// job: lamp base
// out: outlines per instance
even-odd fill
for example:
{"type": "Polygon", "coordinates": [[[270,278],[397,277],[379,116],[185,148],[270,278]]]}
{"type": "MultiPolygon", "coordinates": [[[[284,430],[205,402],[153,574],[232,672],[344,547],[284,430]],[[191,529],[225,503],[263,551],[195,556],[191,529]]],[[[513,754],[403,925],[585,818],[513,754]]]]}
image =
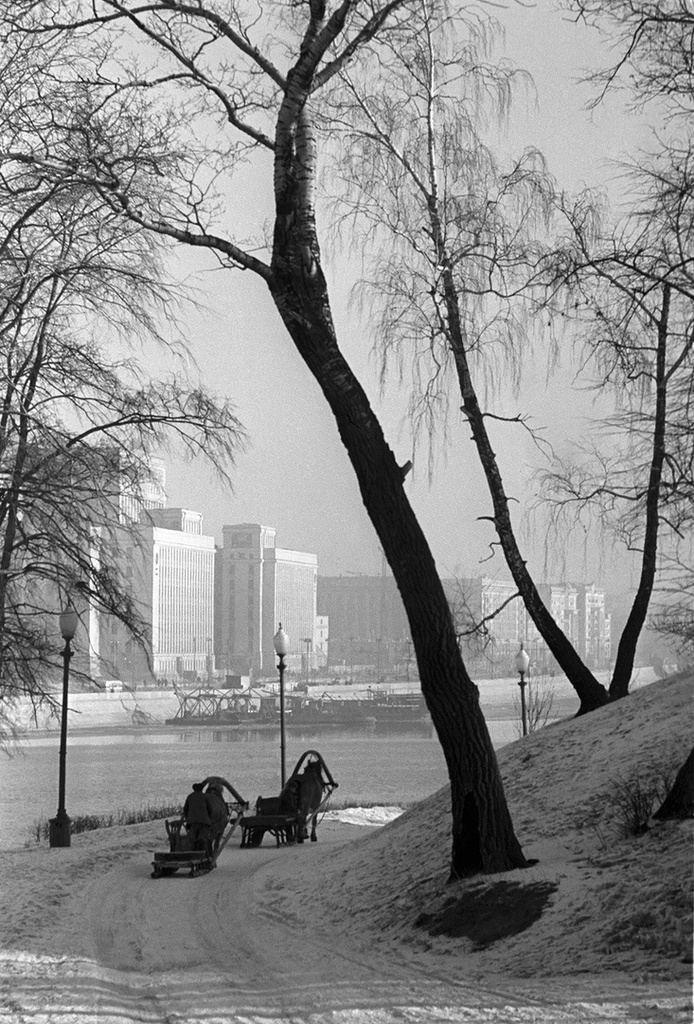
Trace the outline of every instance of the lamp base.
{"type": "Polygon", "coordinates": [[[70,826],[71,822],[66,813],[49,820],[49,847],[70,847],[71,841],[70,826]]]}

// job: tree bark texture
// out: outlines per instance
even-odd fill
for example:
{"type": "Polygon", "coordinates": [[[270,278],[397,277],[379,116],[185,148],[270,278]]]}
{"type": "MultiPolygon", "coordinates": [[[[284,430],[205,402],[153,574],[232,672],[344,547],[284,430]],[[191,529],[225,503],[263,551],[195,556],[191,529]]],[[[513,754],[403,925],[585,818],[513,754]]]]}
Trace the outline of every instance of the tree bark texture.
{"type": "Polygon", "coordinates": [[[679,771],[672,787],[659,809],[655,812],[654,817],[659,820],[678,819],[686,819],[694,817],[694,747],[679,771]]]}

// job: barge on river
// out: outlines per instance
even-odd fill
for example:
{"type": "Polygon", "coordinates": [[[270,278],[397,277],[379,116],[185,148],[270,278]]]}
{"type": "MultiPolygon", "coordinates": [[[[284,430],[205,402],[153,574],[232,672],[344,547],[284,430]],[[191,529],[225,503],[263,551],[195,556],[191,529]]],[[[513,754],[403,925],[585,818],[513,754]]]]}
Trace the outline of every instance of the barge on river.
{"type": "MultiPolygon", "coordinates": [[[[422,694],[416,693],[393,694],[381,691],[372,691],[365,697],[334,697],[326,692],[318,698],[292,692],[285,697],[285,726],[342,725],[369,725],[381,723],[409,723],[430,721],[422,694]]],[[[174,718],[167,719],[166,725],[209,725],[228,727],[278,727],[280,719],[278,694],[255,690],[242,691],[202,687],[191,691],[178,691],[179,708],[174,718]]]]}

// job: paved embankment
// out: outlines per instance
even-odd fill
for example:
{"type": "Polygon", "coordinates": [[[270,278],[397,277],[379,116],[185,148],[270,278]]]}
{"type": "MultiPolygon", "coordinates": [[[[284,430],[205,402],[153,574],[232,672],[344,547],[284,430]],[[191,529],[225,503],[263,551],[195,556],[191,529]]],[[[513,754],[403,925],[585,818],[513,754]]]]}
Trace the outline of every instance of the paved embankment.
{"type": "MultiPolygon", "coordinates": [[[[134,725],[159,725],[175,715],[179,706],[178,697],[171,691],[144,690],[133,693],[128,691],[118,692],[70,693],[68,705],[68,729],[128,728],[134,725]]],[[[19,725],[30,734],[35,731],[58,732],[60,727],[59,708],[53,713],[45,708],[34,713],[28,704],[20,708],[19,725]]]]}

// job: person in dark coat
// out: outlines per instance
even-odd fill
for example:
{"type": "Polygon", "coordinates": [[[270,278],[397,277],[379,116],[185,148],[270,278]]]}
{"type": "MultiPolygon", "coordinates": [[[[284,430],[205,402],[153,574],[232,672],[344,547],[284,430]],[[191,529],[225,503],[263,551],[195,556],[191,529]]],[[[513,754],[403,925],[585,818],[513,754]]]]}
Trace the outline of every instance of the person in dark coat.
{"type": "Polygon", "coordinates": [[[203,791],[205,785],[201,783],[194,783],[192,791],[186,799],[183,810],[183,816],[193,849],[203,849],[210,855],[212,854],[211,833],[211,813],[213,809],[209,798],[203,791]]]}

